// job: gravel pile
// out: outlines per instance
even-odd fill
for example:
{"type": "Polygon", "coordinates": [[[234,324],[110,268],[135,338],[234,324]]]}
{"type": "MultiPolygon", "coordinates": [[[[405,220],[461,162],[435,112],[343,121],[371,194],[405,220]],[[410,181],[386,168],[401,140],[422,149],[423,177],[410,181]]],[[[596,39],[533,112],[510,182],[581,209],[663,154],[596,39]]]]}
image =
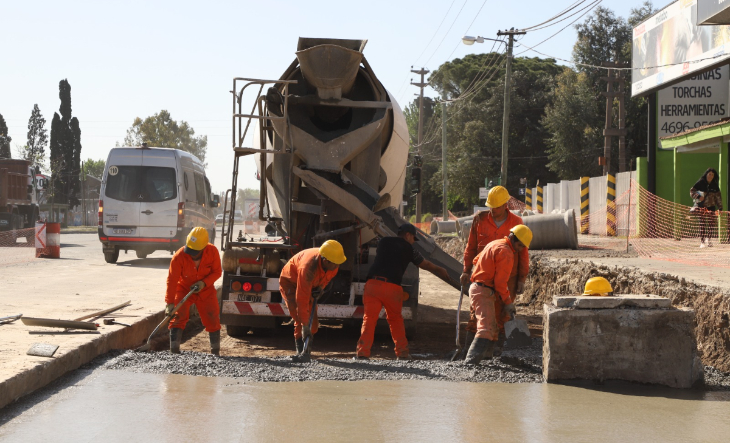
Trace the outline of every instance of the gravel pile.
{"type": "Polygon", "coordinates": [[[217,357],[207,354],[183,351],[179,356],[166,352],[140,353],[129,351],[108,354],[101,367],[105,369],[111,369],[160,374],[177,374],[219,377],[234,377],[257,382],[285,382],[331,380],[346,381],[371,380],[426,380],[515,383],[542,383],[541,349],[543,341],[536,339],[531,347],[521,350],[505,351],[503,355],[481,363],[478,367],[465,366],[460,363],[441,360],[417,360],[406,361],[384,360],[363,360],[316,358],[309,363],[292,363],[289,357],[271,358],[227,357],[217,357]]]}

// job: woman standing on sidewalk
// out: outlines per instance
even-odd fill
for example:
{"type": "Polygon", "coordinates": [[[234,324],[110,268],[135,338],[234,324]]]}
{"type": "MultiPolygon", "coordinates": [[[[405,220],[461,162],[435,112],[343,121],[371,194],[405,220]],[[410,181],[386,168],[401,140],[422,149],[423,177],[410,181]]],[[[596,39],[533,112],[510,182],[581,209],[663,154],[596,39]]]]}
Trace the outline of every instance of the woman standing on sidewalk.
{"type": "Polygon", "coordinates": [[[717,233],[715,211],[722,211],[722,198],[719,186],[719,177],[717,171],[713,168],[708,168],[703,175],[693,186],[690,190],[690,194],[696,203],[691,212],[697,213],[699,217],[700,235],[701,241],[700,248],[708,247],[712,246],[711,240],[717,233]]]}

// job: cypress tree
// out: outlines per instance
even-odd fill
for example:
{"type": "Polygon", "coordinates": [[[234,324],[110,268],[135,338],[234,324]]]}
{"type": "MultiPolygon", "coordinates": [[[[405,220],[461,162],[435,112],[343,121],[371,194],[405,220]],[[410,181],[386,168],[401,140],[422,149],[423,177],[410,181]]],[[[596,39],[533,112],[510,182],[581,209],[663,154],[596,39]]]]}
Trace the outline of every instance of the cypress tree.
{"type": "Polygon", "coordinates": [[[60,203],[66,203],[73,207],[79,204],[76,194],[79,190],[80,154],[81,148],[80,137],[81,133],[78,118],[72,117],[71,98],[71,86],[65,78],[59,82],[59,95],[61,102],[59,113],[55,113],[51,125],[51,137],[50,142],[52,178],[55,192],[55,202],[60,203]]]}

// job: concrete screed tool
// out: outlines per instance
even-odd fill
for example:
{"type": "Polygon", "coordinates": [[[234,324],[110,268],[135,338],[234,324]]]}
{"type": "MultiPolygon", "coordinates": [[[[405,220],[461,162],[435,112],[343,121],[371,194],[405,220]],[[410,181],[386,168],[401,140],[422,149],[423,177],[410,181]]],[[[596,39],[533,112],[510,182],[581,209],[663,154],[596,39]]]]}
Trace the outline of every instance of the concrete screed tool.
{"type": "Polygon", "coordinates": [[[194,289],[191,289],[188,293],[175,307],[170,314],[166,315],[162,322],[155,328],[148,338],[147,343],[136,349],[135,351],[141,352],[145,352],[151,350],[151,341],[154,336],[158,331],[162,327],[167,325],[172,318],[188,299],[194,292],[194,289]]]}
{"type": "Polygon", "coordinates": [[[459,357],[462,351],[462,348],[460,342],[460,315],[464,293],[464,287],[462,284],[460,292],[460,296],[457,309],[456,318],[456,350],[452,353],[450,357],[450,361],[456,361],[459,357]]]}
{"type": "Polygon", "coordinates": [[[512,349],[530,346],[532,342],[530,336],[529,328],[526,321],[522,319],[516,319],[514,314],[511,315],[511,320],[505,323],[506,346],[512,349]]]}

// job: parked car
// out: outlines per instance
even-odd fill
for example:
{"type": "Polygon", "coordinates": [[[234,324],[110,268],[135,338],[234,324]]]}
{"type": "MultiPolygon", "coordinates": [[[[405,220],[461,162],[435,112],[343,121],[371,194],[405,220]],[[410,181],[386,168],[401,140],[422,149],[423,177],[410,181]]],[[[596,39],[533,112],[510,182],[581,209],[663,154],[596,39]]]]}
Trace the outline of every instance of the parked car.
{"type": "Polygon", "coordinates": [[[224,216],[222,213],[221,214],[217,214],[214,221],[216,225],[222,223],[224,216]]]}
{"type": "Polygon", "coordinates": [[[202,226],[208,230],[211,244],[215,239],[214,208],[219,206],[219,197],[211,193],[210,184],[205,174],[203,163],[196,157],[185,151],[165,148],[149,148],[144,146],[139,148],[126,147],[111,149],[107,160],[100,190],[98,235],[102,243],[104,256],[107,263],[116,263],[120,250],[134,250],[138,258],[144,258],[153,251],[162,250],[175,251],[185,244],[186,237],[193,227],[202,226]]]}
{"type": "Polygon", "coordinates": [[[244,220],[242,211],[240,210],[234,210],[234,223],[243,223],[244,220]]]}

